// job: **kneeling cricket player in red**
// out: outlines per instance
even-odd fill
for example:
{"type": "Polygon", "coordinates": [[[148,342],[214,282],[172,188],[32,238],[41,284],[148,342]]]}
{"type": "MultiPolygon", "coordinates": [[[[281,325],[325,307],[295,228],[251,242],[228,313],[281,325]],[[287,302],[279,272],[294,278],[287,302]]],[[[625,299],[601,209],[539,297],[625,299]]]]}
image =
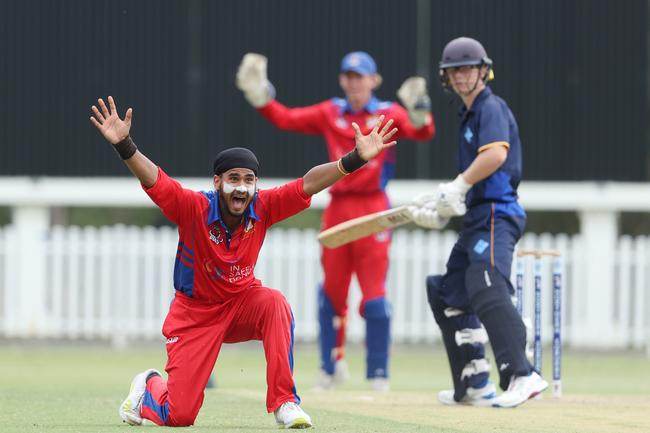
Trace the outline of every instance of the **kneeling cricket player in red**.
{"type": "Polygon", "coordinates": [[[122,419],[132,425],[141,425],[145,419],[165,426],[187,426],[193,424],[203,402],[204,390],[223,343],[234,343],[252,340],[262,340],[267,362],[267,412],[274,412],[277,424],[286,428],[311,428],[312,420],[299,406],[300,401],[292,375],[294,322],[290,306],[281,292],[264,286],[254,275],[254,269],[267,229],[272,225],[309,207],[312,196],[359,168],[396,142],[390,140],[397,131],[382,115],[376,126],[365,136],[354,123],[356,148],[340,160],[313,167],[303,177],[273,189],[257,190],[259,164],[254,154],[246,148],[230,148],[219,153],[214,163],[214,191],[198,192],[185,189],[137,149],[129,134],[132,120],[132,108],[128,109],[123,120],[118,116],[114,99],[108,96],[108,108],[101,98],[92,110],[91,122],[112,145],[147,193],[167,218],[179,226],[179,240],[174,271],[175,296],[163,326],[163,333],[167,340],[167,381],[153,368],[135,376],[129,394],[118,410],[122,419]]]}

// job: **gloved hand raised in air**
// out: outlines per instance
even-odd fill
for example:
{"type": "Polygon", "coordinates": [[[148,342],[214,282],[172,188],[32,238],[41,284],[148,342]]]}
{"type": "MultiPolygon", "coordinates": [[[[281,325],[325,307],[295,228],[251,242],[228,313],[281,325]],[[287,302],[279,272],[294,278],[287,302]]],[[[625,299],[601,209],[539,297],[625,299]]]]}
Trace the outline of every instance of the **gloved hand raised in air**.
{"type": "Polygon", "coordinates": [[[250,104],[256,108],[260,108],[268,104],[271,100],[275,98],[275,89],[267,77],[267,58],[262,55],[254,53],[247,53],[243,58],[239,66],[236,76],[236,87],[243,91],[245,97],[250,104]]]}
{"type": "Polygon", "coordinates": [[[460,173],[452,182],[444,183],[439,185],[435,195],[436,205],[436,209],[440,216],[445,217],[461,216],[465,214],[467,209],[465,202],[466,194],[472,186],[472,184],[467,183],[460,173]]]}
{"type": "Polygon", "coordinates": [[[406,109],[408,110],[409,116],[414,127],[419,128],[432,122],[431,109],[431,101],[426,88],[426,80],[421,77],[414,76],[406,79],[397,91],[397,95],[406,109]]]}
{"type": "Polygon", "coordinates": [[[408,208],[408,210],[414,223],[419,226],[431,229],[441,229],[445,227],[449,221],[449,217],[441,217],[436,209],[435,195],[431,194],[423,194],[416,197],[408,208]]]}

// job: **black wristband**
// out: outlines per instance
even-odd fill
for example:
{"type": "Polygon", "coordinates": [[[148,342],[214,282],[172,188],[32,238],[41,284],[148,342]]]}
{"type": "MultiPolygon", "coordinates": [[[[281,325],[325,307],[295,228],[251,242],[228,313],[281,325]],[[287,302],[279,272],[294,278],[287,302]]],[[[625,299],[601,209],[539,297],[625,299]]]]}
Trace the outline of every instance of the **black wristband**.
{"type": "Polygon", "coordinates": [[[356,170],[360,168],[369,161],[362,159],[358,152],[356,148],[341,158],[341,164],[343,168],[346,172],[351,173],[356,170]]]}
{"type": "Polygon", "coordinates": [[[129,135],[127,137],[118,143],[114,145],[114,148],[120,156],[122,160],[126,160],[130,158],[136,153],[137,147],[129,135]]]}

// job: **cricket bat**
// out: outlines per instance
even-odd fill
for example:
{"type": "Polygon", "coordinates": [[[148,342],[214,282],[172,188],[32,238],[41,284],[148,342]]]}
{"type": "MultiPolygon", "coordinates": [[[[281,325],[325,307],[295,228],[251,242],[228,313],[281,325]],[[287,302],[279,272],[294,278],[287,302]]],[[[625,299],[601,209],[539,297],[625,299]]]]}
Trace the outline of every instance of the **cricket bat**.
{"type": "Polygon", "coordinates": [[[411,221],[411,217],[406,205],[379,212],[373,213],[346,221],[321,232],[318,236],[318,239],[322,245],[328,248],[335,248],[361,238],[406,224],[411,221]]]}

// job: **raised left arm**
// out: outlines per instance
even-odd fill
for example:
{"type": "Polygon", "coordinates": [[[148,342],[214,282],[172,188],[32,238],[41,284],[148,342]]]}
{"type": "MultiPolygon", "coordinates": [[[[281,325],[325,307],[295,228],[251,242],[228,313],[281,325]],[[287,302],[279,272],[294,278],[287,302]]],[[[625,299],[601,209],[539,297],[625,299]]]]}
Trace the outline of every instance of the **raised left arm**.
{"type": "Polygon", "coordinates": [[[94,105],[91,107],[93,114],[90,118],[91,122],[104,137],[118,152],[129,169],[140,181],[144,186],[149,187],[153,186],[158,177],[158,167],[139,151],[129,136],[132,120],[133,111],[130,107],[125,114],[124,119],[120,119],[117,110],[115,102],[112,96],[108,96],[108,108],[102,98],[98,99],[98,107],[94,105]]]}
{"type": "Polygon", "coordinates": [[[368,135],[363,135],[358,125],[354,122],[352,125],[355,131],[355,138],[356,146],[354,150],[337,161],[324,164],[314,167],[305,174],[303,178],[303,188],[305,193],[309,195],[315,194],[332,185],[338,180],[364,165],[368,161],[372,159],[385,149],[394,146],[397,141],[389,141],[397,131],[397,128],[390,129],[393,123],[392,119],[388,120],[384,125],[384,116],[382,115],[376,125],[368,135]]]}

